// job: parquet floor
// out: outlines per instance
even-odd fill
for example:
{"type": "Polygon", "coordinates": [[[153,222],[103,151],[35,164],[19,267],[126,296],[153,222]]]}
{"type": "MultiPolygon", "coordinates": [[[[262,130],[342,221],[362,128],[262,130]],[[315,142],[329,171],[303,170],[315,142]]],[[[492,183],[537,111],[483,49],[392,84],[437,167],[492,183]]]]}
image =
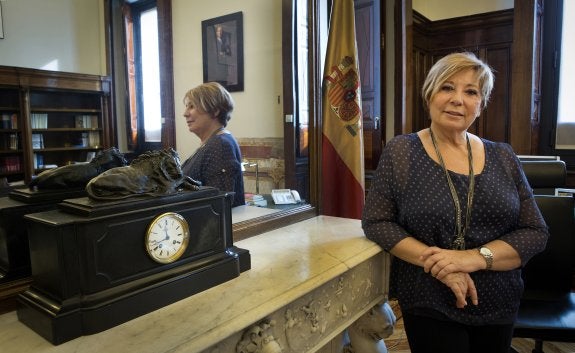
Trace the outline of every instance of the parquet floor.
{"type": "MultiPolygon", "coordinates": [[[[396,303],[390,303],[397,317],[397,322],[393,334],[385,340],[389,353],[411,353],[403,327],[403,322],[401,318],[401,313],[396,303]]],[[[544,342],[544,353],[575,353],[575,343],[549,342],[544,342]]],[[[513,348],[517,350],[518,353],[530,353],[534,346],[533,340],[514,338],[512,342],[513,348]]]]}

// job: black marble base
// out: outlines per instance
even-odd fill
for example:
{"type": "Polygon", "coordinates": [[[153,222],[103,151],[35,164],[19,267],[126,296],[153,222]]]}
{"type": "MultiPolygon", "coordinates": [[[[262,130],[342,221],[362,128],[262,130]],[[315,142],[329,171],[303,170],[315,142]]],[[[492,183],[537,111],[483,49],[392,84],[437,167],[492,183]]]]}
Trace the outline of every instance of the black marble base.
{"type": "Polygon", "coordinates": [[[40,212],[55,209],[58,203],[67,198],[76,198],[87,195],[84,189],[61,190],[55,191],[51,190],[43,191],[24,189],[14,189],[6,196],[0,198],[0,283],[29,277],[31,273],[28,239],[25,222],[23,217],[27,214],[40,212]]]}
{"type": "Polygon", "coordinates": [[[122,288],[114,289],[125,293],[121,295],[115,295],[114,291],[93,294],[90,298],[77,298],[64,302],[55,301],[35,289],[30,289],[19,296],[19,300],[24,305],[18,309],[18,319],[37,333],[53,344],[57,345],[81,336],[98,333],[158,309],[232,279],[240,275],[239,259],[233,252],[212,259],[198,266],[194,266],[177,271],[163,280],[153,281],[148,281],[144,286],[140,286],[136,283],[131,283],[122,288]]]}
{"type": "Polygon", "coordinates": [[[55,345],[83,335],[99,332],[234,278],[251,267],[250,251],[233,246],[231,219],[231,204],[233,195],[220,192],[212,188],[204,188],[198,192],[187,191],[163,197],[129,199],[119,202],[95,202],[87,198],[68,199],[58,205],[60,209],[26,215],[31,254],[32,282],[31,288],[18,297],[23,307],[18,310],[18,319],[55,345]],[[189,223],[190,237],[188,248],[180,258],[173,263],[163,264],[153,261],[144,248],[145,230],[156,216],[166,212],[178,212],[189,223]]]}

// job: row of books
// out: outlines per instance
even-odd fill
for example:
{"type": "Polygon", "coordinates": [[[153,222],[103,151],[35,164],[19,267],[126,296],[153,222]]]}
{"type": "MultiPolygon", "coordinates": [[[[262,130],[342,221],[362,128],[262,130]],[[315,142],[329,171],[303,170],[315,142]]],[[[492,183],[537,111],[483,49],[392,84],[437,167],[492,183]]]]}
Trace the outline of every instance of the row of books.
{"type": "Polygon", "coordinates": [[[31,135],[32,139],[31,137],[32,144],[32,148],[35,149],[40,149],[44,148],[44,143],[43,134],[36,133],[31,135]]]}
{"type": "Polygon", "coordinates": [[[0,172],[4,173],[11,172],[19,172],[22,170],[21,167],[21,158],[18,156],[7,156],[0,158],[0,172]]]}
{"type": "Polygon", "coordinates": [[[100,145],[100,135],[99,131],[93,131],[86,133],[82,133],[82,147],[99,147],[100,145]]]}
{"type": "Polygon", "coordinates": [[[98,115],[79,115],[75,116],[75,127],[78,128],[98,128],[99,126],[98,119],[98,115]]]}
{"type": "Polygon", "coordinates": [[[6,134],[1,136],[0,141],[0,148],[3,150],[18,150],[20,145],[19,141],[19,137],[17,133],[12,133],[8,135],[6,134]],[[5,137],[8,136],[8,138],[5,137]]]}
{"type": "Polygon", "coordinates": [[[17,114],[13,113],[14,114],[2,114],[0,118],[0,128],[3,129],[18,129],[18,118],[17,114]]]}
{"type": "Polygon", "coordinates": [[[43,155],[35,153],[34,152],[33,159],[34,169],[37,169],[41,167],[39,166],[43,166],[43,155]]]}
{"type": "MultiPolygon", "coordinates": [[[[70,144],[76,147],[100,147],[100,135],[99,131],[91,131],[89,132],[84,132],[80,135],[80,139],[70,144]]],[[[44,135],[41,133],[34,133],[31,140],[33,149],[41,149],[45,148],[44,139],[44,135]]]]}
{"type": "MultiPolygon", "coordinates": [[[[75,115],[74,118],[74,128],[99,128],[99,119],[98,115],[75,115]]],[[[48,128],[48,113],[31,113],[31,129],[44,129],[48,128]]]]}
{"type": "Polygon", "coordinates": [[[48,127],[48,114],[46,113],[32,113],[31,116],[31,128],[34,129],[44,129],[48,127]]]}
{"type": "MultiPolygon", "coordinates": [[[[34,153],[33,158],[34,169],[50,169],[58,167],[58,165],[54,164],[44,164],[44,159],[42,154],[38,153],[34,153]]],[[[70,161],[65,164],[74,163],[72,164],[81,163],[85,163],[89,162],[95,157],[96,153],[92,151],[87,153],[87,156],[86,161],[74,161],[72,162],[70,161]]]]}

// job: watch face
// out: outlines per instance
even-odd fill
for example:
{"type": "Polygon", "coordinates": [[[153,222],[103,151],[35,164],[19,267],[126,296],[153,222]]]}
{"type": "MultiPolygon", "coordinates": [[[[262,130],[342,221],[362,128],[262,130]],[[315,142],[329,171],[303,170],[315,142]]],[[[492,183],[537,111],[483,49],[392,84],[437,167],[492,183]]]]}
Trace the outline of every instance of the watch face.
{"type": "Polygon", "coordinates": [[[189,229],[188,224],[184,217],[176,213],[168,212],[158,216],[152,221],[147,230],[145,240],[146,249],[151,258],[155,261],[161,263],[170,263],[175,261],[181,257],[187,248],[189,241],[189,229]]]}
{"type": "Polygon", "coordinates": [[[480,253],[485,256],[492,256],[492,254],[490,250],[491,249],[485,248],[487,247],[484,247],[480,248],[480,253]]]}

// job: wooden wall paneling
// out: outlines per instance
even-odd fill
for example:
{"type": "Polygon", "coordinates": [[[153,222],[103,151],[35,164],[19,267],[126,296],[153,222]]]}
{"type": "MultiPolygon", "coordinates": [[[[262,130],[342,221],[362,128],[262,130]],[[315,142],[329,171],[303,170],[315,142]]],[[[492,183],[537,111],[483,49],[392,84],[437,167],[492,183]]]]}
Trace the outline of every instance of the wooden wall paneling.
{"type": "Polygon", "coordinates": [[[511,125],[510,120],[511,50],[513,40],[513,10],[505,10],[495,12],[432,22],[414,11],[413,52],[414,81],[413,93],[417,92],[417,97],[414,101],[413,120],[414,132],[429,125],[426,111],[419,91],[432,64],[448,53],[459,51],[468,51],[473,52],[479,57],[487,62],[495,70],[496,80],[494,90],[488,106],[470,129],[471,132],[494,141],[509,142],[511,125]]]}
{"type": "Polygon", "coordinates": [[[395,0],[394,7],[394,16],[395,20],[394,29],[395,65],[394,108],[395,112],[394,119],[394,135],[412,132],[414,119],[413,115],[414,103],[415,99],[413,96],[413,82],[414,76],[412,64],[413,48],[414,44],[413,39],[414,26],[412,4],[412,0],[395,0]]]}
{"type": "Polygon", "coordinates": [[[537,0],[534,5],[535,9],[534,28],[535,28],[533,48],[533,100],[531,126],[531,151],[534,153],[541,154],[539,150],[540,121],[541,109],[541,97],[542,77],[541,73],[542,69],[542,47],[543,25],[543,0],[537,0]]]}
{"type": "Polygon", "coordinates": [[[482,113],[479,119],[482,127],[479,132],[481,136],[493,141],[509,142],[511,124],[510,119],[510,97],[509,93],[511,90],[510,74],[511,56],[511,49],[509,45],[502,45],[502,46],[483,49],[480,56],[491,66],[494,71],[495,77],[495,83],[490,100],[486,108],[482,113]]]}
{"type": "Polygon", "coordinates": [[[174,80],[173,57],[172,24],[172,0],[156,0],[158,18],[159,50],[159,64],[161,68],[160,76],[161,96],[162,128],[161,135],[162,148],[176,148],[176,135],[175,128],[176,124],[175,107],[175,102],[179,102],[181,98],[174,99],[174,80]]]}
{"type": "Polygon", "coordinates": [[[540,23],[536,21],[537,8],[534,0],[514,0],[515,19],[513,30],[514,43],[513,41],[512,59],[513,63],[511,77],[513,84],[511,88],[511,131],[510,142],[517,154],[537,154],[537,150],[532,150],[532,122],[535,117],[533,100],[534,96],[534,87],[540,84],[534,80],[534,71],[539,71],[538,62],[533,59],[539,57],[540,53],[535,54],[535,33],[539,33],[541,29],[540,23]]]}
{"type": "Polygon", "coordinates": [[[427,110],[421,94],[422,87],[427,74],[432,65],[433,59],[431,54],[427,31],[431,28],[432,22],[414,10],[413,15],[413,66],[413,72],[414,74],[412,90],[414,107],[413,110],[413,130],[418,131],[429,126],[430,123],[427,110]]]}
{"type": "Polygon", "coordinates": [[[476,48],[506,43],[511,43],[513,40],[513,10],[511,9],[461,17],[431,22],[431,26],[427,31],[430,49],[435,51],[446,52],[459,51],[466,48],[476,48]]]}
{"type": "Polygon", "coordinates": [[[412,90],[414,106],[413,111],[413,130],[416,131],[429,127],[430,123],[428,112],[422,97],[421,90],[426,76],[432,64],[431,57],[426,51],[414,48],[413,58],[414,60],[414,73],[415,75],[412,90]]]}
{"type": "Polygon", "coordinates": [[[294,118],[296,119],[295,101],[293,85],[294,83],[294,63],[293,59],[294,43],[296,30],[294,27],[294,8],[291,0],[282,0],[282,66],[283,90],[284,138],[285,166],[285,184],[287,188],[294,188],[297,183],[297,179],[295,174],[296,166],[296,139],[294,118]],[[292,115],[292,121],[285,119],[288,115],[292,115]]]}

